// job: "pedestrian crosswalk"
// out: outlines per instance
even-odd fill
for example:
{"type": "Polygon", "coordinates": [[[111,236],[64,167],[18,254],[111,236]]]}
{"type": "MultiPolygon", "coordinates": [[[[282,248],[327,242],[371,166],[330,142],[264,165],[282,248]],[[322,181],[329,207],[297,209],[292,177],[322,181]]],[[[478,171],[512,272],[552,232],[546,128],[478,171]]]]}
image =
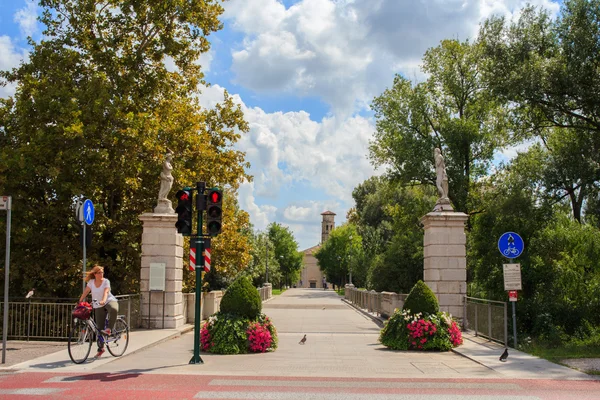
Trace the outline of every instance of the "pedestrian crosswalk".
{"type": "Polygon", "coordinates": [[[143,373],[141,369],[126,372],[86,373],[73,374],[26,372],[0,375],[0,399],[50,399],[63,400],[72,398],[107,399],[201,399],[310,400],[465,400],[590,400],[600,398],[600,385],[595,381],[520,380],[494,379],[372,378],[353,378],[309,377],[206,375],[182,375],[151,373],[143,373]],[[91,387],[102,389],[90,392],[91,387]]]}

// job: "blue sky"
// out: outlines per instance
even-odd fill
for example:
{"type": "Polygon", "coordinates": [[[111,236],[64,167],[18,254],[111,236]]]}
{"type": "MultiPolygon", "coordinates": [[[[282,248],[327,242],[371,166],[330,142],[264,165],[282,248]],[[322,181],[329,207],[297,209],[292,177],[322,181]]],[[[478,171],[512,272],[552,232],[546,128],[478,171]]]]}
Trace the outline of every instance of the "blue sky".
{"type": "MultiPolygon", "coordinates": [[[[367,159],[368,145],[375,128],[369,105],[372,99],[391,85],[395,72],[416,80],[424,78],[419,66],[422,53],[446,37],[473,38],[480,22],[492,14],[511,15],[528,2],[519,0],[231,0],[224,3],[223,30],[209,37],[213,48],[200,59],[211,88],[204,88],[201,100],[208,108],[221,99],[226,89],[243,108],[250,130],[236,146],[247,154],[255,181],[241,185],[238,198],[241,207],[249,213],[255,228],[263,230],[272,221],[291,227],[301,250],[319,244],[321,212],[328,210],[336,212],[336,225],[344,223],[346,213],[354,204],[351,195],[353,189],[371,175],[384,173],[374,169],[367,159]]],[[[42,28],[34,22],[39,9],[34,2],[23,0],[0,0],[0,70],[15,67],[28,51],[27,34],[39,41],[42,28]]],[[[556,12],[559,4],[550,0],[528,0],[531,4],[542,5],[556,12]]],[[[14,88],[0,88],[0,97],[10,96],[14,88]]],[[[514,149],[507,149],[502,158],[514,154],[514,149]]]]}

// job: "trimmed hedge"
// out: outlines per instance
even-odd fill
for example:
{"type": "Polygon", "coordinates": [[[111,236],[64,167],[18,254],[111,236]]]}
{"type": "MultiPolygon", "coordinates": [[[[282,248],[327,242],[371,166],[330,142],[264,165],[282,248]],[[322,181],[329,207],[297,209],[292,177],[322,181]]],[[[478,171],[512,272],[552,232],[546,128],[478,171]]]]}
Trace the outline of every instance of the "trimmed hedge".
{"type": "Polygon", "coordinates": [[[258,291],[252,284],[247,277],[240,277],[229,286],[222,299],[220,305],[220,312],[224,314],[230,314],[249,319],[254,320],[261,314],[262,308],[262,303],[258,291]]]}
{"type": "Polygon", "coordinates": [[[420,313],[427,315],[433,315],[439,312],[439,304],[435,295],[433,292],[423,281],[419,280],[413,287],[410,292],[404,303],[403,310],[409,310],[412,315],[420,313]]]}

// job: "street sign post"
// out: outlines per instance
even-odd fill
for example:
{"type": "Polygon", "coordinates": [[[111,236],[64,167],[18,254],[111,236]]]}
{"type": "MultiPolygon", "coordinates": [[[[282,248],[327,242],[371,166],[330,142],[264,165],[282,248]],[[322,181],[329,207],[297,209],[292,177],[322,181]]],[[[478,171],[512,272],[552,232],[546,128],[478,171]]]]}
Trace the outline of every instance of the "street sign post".
{"type": "Polygon", "coordinates": [[[87,248],[86,243],[86,225],[90,225],[94,222],[95,216],[95,211],[93,203],[90,199],[86,199],[83,204],[83,205],[77,212],[79,219],[81,216],[83,227],[83,278],[84,278],[82,282],[83,290],[85,290],[85,280],[86,270],[87,256],[86,252],[87,248]]]}
{"type": "MultiPolygon", "coordinates": [[[[504,280],[505,290],[511,291],[515,291],[514,301],[509,292],[509,299],[512,303],[513,319],[513,326],[514,348],[518,347],[517,346],[516,319],[516,310],[515,306],[516,300],[516,290],[521,290],[521,281],[520,264],[503,264],[504,274],[504,280]]],[[[524,241],[516,232],[506,232],[498,239],[498,249],[503,256],[511,260],[520,256],[524,250],[524,241]]]]}
{"type": "Polygon", "coordinates": [[[6,235],[6,243],[5,266],[4,304],[3,317],[3,336],[2,341],[3,345],[2,352],[2,363],[6,363],[6,346],[8,326],[8,313],[9,291],[9,281],[10,259],[10,242],[12,197],[10,196],[0,196],[0,210],[7,210],[6,235]]]}
{"type": "Polygon", "coordinates": [[[510,259],[516,258],[522,254],[524,249],[524,243],[522,238],[517,233],[511,232],[507,232],[502,235],[498,241],[498,248],[502,255],[510,259]]]}
{"type": "Polygon", "coordinates": [[[504,290],[511,291],[522,290],[521,272],[520,268],[520,264],[503,264],[504,286],[504,290]]]}

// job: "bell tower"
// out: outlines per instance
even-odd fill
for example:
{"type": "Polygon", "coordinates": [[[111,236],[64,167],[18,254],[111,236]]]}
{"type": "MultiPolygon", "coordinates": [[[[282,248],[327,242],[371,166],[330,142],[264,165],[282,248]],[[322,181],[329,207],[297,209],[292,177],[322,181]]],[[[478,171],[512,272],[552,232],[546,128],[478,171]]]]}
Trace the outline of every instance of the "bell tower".
{"type": "Polygon", "coordinates": [[[321,214],[323,216],[322,225],[321,244],[324,244],[325,242],[329,237],[330,232],[334,229],[335,225],[334,218],[336,214],[330,211],[326,211],[321,214]]]}

